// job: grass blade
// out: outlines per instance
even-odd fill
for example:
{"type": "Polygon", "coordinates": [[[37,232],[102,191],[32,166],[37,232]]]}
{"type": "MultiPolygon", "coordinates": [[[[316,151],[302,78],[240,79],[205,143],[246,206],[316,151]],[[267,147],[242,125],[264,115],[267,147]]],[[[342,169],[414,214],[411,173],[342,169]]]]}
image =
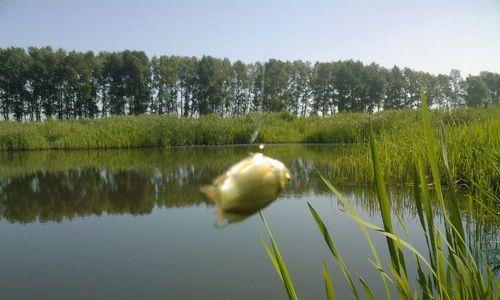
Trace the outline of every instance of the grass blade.
{"type": "Polygon", "coordinates": [[[413,170],[413,189],[417,212],[423,231],[427,233],[427,230],[424,215],[422,201],[421,194],[419,188],[419,187],[418,164],[413,170]]]}
{"type": "Polygon", "coordinates": [[[270,249],[267,243],[262,236],[261,238],[260,236],[261,242],[267,255],[275,269],[280,277],[281,280],[284,280],[283,279],[276,257],[272,251],[270,249]]]}
{"type": "Polygon", "coordinates": [[[262,213],[259,212],[262,220],[268,232],[271,243],[279,270],[287,293],[290,300],[297,300],[298,298],[295,291],[294,285],[292,281],[289,273],[281,254],[270,229],[262,213]]]}
{"type": "Polygon", "coordinates": [[[359,278],[359,279],[364,290],[366,294],[368,300],[376,300],[376,299],[372,291],[368,285],[365,281],[360,275],[359,278]]]}
{"type": "MultiPolygon", "coordinates": [[[[386,295],[386,300],[391,300],[392,298],[387,281],[388,277],[390,281],[390,279],[387,275],[381,268],[381,262],[378,253],[368,232],[366,227],[359,223],[357,223],[369,245],[371,251],[373,255],[375,261],[376,267],[379,272],[384,288],[386,295]]],[[[329,188],[329,189],[333,191],[338,198],[347,209],[350,213],[357,216],[358,215],[355,209],[351,205],[347,199],[338,191],[333,184],[331,184],[318,170],[318,174],[323,181],[329,188]]]]}
{"type": "Polygon", "coordinates": [[[337,261],[343,274],[346,279],[355,298],[359,300],[359,295],[355,286],[353,282],[352,278],[348,269],[330,234],[324,223],[315,210],[308,202],[308,206],[319,229],[324,239],[332,254],[337,261]]]}
{"type": "MultiPolygon", "coordinates": [[[[391,218],[391,208],[384,182],[383,176],[379,159],[377,147],[374,134],[372,127],[370,127],[370,146],[375,182],[381,213],[382,219],[384,226],[384,230],[394,235],[394,231],[391,218]]],[[[404,258],[398,247],[396,245],[394,240],[388,238],[386,239],[390,254],[392,262],[398,272],[401,269],[405,270],[404,258]]]]}
{"type": "Polygon", "coordinates": [[[323,267],[323,274],[325,282],[325,291],[326,289],[327,300],[336,300],[336,298],[334,288],[329,272],[326,262],[324,262],[323,267]]]}
{"type": "Polygon", "coordinates": [[[421,193],[423,205],[425,211],[425,215],[427,220],[427,237],[426,237],[431,262],[434,267],[434,265],[436,254],[436,250],[434,246],[435,245],[434,226],[434,218],[429,193],[425,176],[425,173],[423,161],[420,158],[418,161],[418,171],[421,189],[421,193]]]}

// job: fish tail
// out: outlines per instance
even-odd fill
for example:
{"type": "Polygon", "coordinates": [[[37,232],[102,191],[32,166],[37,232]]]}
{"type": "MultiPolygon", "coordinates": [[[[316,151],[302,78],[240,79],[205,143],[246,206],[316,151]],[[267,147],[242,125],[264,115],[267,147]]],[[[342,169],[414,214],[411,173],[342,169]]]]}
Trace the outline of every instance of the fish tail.
{"type": "Polygon", "coordinates": [[[211,185],[201,186],[200,190],[207,198],[215,204],[219,204],[220,200],[220,195],[219,191],[215,186],[211,185]]]}
{"type": "Polygon", "coordinates": [[[223,222],[224,218],[224,213],[222,209],[218,208],[217,210],[216,217],[216,223],[215,223],[217,227],[220,227],[223,222]]]}

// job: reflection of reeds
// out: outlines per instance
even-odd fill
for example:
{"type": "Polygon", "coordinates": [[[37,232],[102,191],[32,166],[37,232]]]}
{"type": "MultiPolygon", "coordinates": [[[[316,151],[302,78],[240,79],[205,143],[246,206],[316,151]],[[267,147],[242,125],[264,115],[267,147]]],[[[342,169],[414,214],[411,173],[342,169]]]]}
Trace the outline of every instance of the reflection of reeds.
{"type": "MultiPolygon", "coordinates": [[[[4,218],[12,222],[59,221],[68,218],[98,214],[148,214],[156,207],[181,207],[205,204],[196,187],[210,182],[212,178],[256,148],[252,147],[219,147],[215,150],[209,147],[184,148],[135,150],[128,149],[99,151],[45,151],[6,153],[0,153],[0,205],[0,218],[4,218]],[[17,199],[12,202],[5,199],[17,199]]],[[[267,154],[284,162],[294,175],[285,193],[297,195],[329,193],[329,189],[317,175],[316,168],[320,169],[322,173],[336,168],[335,163],[339,157],[348,156],[354,146],[314,145],[270,145],[264,149],[267,154]]],[[[375,191],[372,187],[336,179],[336,183],[345,196],[356,205],[371,215],[378,213],[378,204],[375,197],[375,191]]],[[[392,186],[388,191],[394,210],[402,215],[413,216],[417,214],[410,186],[392,186]]],[[[458,201],[462,211],[468,216],[467,222],[491,223],[481,212],[481,206],[471,204],[467,197],[458,201]]],[[[434,213],[439,213],[433,204],[434,213]]]]}
{"type": "MultiPolygon", "coordinates": [[[[414,164],[414,197],[420,222],[425,235],[428,254],[424,255],[393,230],[391,214],[394,214],[386,190],[376,138],[370,135],[371,159],[381,217],[383,222],[382,228],[360,217],[351,204],[328,180],[324,180],[327,186],[335,193],[346,209],[344,213],[357,223],[363,231],[374,256],[370,261],[380,274],[386,293],[386,298],[391,299],[391,293],[388,287],[388,280],[395,288],[400,299],[498,299],[500,284],[483,254],[466,242],[466,233],[463,228],[458,204],[453,197],[445,202],[441,181],[443,177],[447,182],[453,195],[455,188],[450,164],[444,141],[441,143],[442,157],[438,160],[437,144],[431,127],[425,94],[421,92],[422,104],[424,151],[418,156],[418,163],[414,164]],[[373,244],[367,228],[386,237],[390,258],[386,268],[380,262],[380,256],[373,244]],[[433,189],[443,225],[441,229],[434,224],[435,215],[432,208],[431,190],[427,187],[426,163],[432,174],[433,189]],[[417,270],[418,288],[414,288],[407,271],[408,254],[413,257],[417,270]],[[440,162],[444,165],[446,174],[441,173],[440,162]]],[[[331,234],[314,208],[309,204],[310,210],[326,243],[346,280],[355,299],[359,299],[358,288],[341,255],[336,246],[331,234]]],[[[298,299],[294,293],[291,297],[290,290],[294,292],[294,285],[279,251],[277,244],[264,218],[263,219],[270,237],[274,252],[271,252],[265,241],[263,241],[268,255],[284,283],[290,299],[298,299]],[[279,258],[280,264],[274,263],[279,258]],[[286,281],[283,274],[287,275],[286,281]]],[[[325,267],[324,274],[327,299],[335,299],[332,281],[325,267]]],[[[374,299],[373,291],[361,276],[357,276],[368,299],[374,299]]],[[[492,217],[498,221],[498,215],[493,211],[492,217]]],[[[481,200],[476,199],[476,205],[482,205],[481,200]]],[[[483,210],[485,214],[491,213],[491,210],[483,210]]],[[[400,216],[395,212],[396,219],[401,220],[400,216]]],[[[486,197],[482,192],[477,197],[486,197]]],[[[492,201],[500,202],[496,196],[492,201]]]]}
{"type": "MultiPolygon", "coordinates": [[[[54,152],[39,152],[21,153],[10,162],[5,160],[6,168],[2,171],[17,175],[0,178],[0,217],[14,222],[55,221],[81,216],[108,214],[148,214],[156,207],[182,207],[206,205],[196,187],[207,183],[230,163],[248,153],[247,148],[237,150],[228,148],[224,150],[212,151],[185,149],[176,153],[169,151],[132,151],[128,150],[97,152],[62,152],[58,155],[54,152]],[[34,170],[28,168],[32,162],[37,163],[34,170]],[[221,161],[219,157],[224,157],[228,161],[221,161]]],[[[321,163],[308,151],[303,151],[303,146],[294,145],[277,147],[283,149],[289,149],[289,154],[280,156],[287,159],[288,164],[294,176],[285,193],[289,195],[316,195],[330,193],[328,188],[314,170],[314,166],[321,163]]],[[[372,216],[378,213],[378,205],[373,188],[369,186],[339,185],[341,191],[354,204],[372,216]]],[[[410,217],[417,215],[415,203],[412,199],[411,187],[395,187],[388,189],[393,208],[397,213],[410,217]]],[[[477,205],[471,205],[465,198],[460,200],[460,206],[467,218],[466,222],[488,223],[477,205]]],[[[329,147],[333,153],[337,147],[329,147]]],[[[432,210],[437,213],[436,204],[432,210]]]]}
{"type": "MultiPolygon", "coordinates": [[[[339,183],[356,185],[373,183],[374,178],[370,160],[367,133],[368,116],[361,114],[346,114],[325,118],[316,117],[283,119],[273,114],[265,114],[226,119],[207,117],[195,120],[154,116],[120,117],[105,120],[64,122],[26,123],[0,122],[0,143],[15,144],[14,138],[36,143],[37,139],[47,139],[46,134],[54,141],[56,149],[88,148],[84,145],[108,148],[105,144],[120,140],[122,144],[115,147],[141,146],[141,140],[153,141],[153,145],[163,145],[168,140],[168,145],[199,144],[212,144],[245,142],[257,121],[264,119],[258,142],[347,142],[353,145],[328,150],[306,145],[268,146],[263,150],[267,155],[283,161],[286,165],[299,164],[298,172],[307,172],[317,167],[326,177],[339,183]],[[185,137],[178,137],[171,143],[169,135],[175,133],[185,137]],[[73,139],[80,141],[75,147],[71,146],[73,139]],[[117,137],[107,136],[110,129],[117,137]],[[218,137],[217,131],[224,131],[223,137],[218,137]],[[92,134],[93,129],[99,133],[92,134]]],[[[170,157],[160,150],[151,149],[142,151],[123,150],[117,151],[16,153],[0,151],[0,176],[5,177],[42,170],[55,171],[94,166],[112,169],[139,169],[148,170],[172,168],[181,164],[204,164],[197,161],[197,155],[203,155],[208,169],[221,165],[227,167],[233,162],[240,160],[250,151],[257,151],[256,147],[247,146],[234,148],[220,147],[216,152],[204,147],[198,147],[194,150],[171,148],[164,151],[175,154],[170,157]]],[[[445,129],[443,137],[446,141],[450,174],[464,187],[488,190],[493,193],[500,192],[500,171],[498,167],[500,147],[500,108],[480,109],[466,109],[448,113],[436,112],[430,115],[433,126],[439,132],[441,127],[445,129]]],[[[415,111],[389,111],[376,114],[371,121],[377,138],[385,182],[392,185],[406,185],[412,182],[414,165],[426,149],[418,129],[421,119],[415,111]]],[[[440,164],[440,172],[445,174],[444,164],[440,164]]]]}

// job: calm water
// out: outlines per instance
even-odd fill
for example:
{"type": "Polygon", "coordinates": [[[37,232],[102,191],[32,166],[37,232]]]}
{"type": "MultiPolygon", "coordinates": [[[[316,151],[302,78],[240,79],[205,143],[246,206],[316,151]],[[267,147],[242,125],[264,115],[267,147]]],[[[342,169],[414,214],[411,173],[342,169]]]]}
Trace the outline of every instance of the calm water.
{"type": "MultiPolygon", "coordinates": [[[[214,226],[216,209],[198,192],[198,188],[252,151],[256,151],[256,147],[196,147],[165,150],[112,150],[108,151],[0,153],[0,299],[286,299],[286,294],[279,279],[267,257],[259,240],[259,236],[267,236],[259,216],[254,215],[240,222],[219,229],[214,226]]],[[[325,220],[352,273],[363,277],[379,296],[383,293],[378,275],[367,261],[370,251],[358,227],[340,211],[341,206],[316,175],[315,167],[324,170],[335,167],[334,160],[350,149],[339,146],[314,146],[282,145],[265,147],[265,153],[284,162],[294,175],[290,185],[279,198],[263,211],[277,239],[301,297],[305,299],[325,298],[321,269],[323,260],[329,262],[339,300],[350,296],[350,292],[318,231],[306,205],[309,201],[325,220]]],[[[401,214],[409,234],[408,239],[422,249],[426,248],[409,188],[390,189],[394,210],[401,214]]],[[[362,216],[381,225],[373,189],[355,186],[347,182],[339,183],[339,188],[355,206],[362,216]]],[[[491,257],[499,255],[497,225],[484,225],[476,221],[473,215],[464,209],[464,220],[470,239],[478,241],[491,257]]],[[[388,256],[384,239],[372,233],[376,246],[385,260],[388,256]]]]}

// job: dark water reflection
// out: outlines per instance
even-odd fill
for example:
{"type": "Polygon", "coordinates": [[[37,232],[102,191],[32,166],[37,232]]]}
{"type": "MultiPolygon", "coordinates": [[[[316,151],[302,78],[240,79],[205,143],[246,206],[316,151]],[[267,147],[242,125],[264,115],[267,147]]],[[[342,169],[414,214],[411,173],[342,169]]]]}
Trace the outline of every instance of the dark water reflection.
{"type": "MultiPolygon", "coordinates": [[[[0,153],[0,253],[0,299],[227,299],[284,298],[285,294],[257,238],[264,233],[262,225],[255,216],[223,230],[214,229],[215,208],[202,197],[197,187],[210,181],[232,164],[256,149],[251,147],[196,147],[165,150],[115,150],[105,151],[0,153]]],[[[322,298],[321,265],[323,260],[331,261],[304,203],[311,202],[334,230],[335,238],[351,267],[377,286],[376,274],[366,261],[370,251],[356,226],[338,211],[341,207],[317,175],[315,167],[322,170],[334,168],[336,159],[351,151],[348,146],[323,146],[283,145],[266,147],[266,154],[283,161],[294,175],[290,185],[277,201],[264,211],[281,243],[301,294],[310,299],[322,298]]],[[[498,254],[498,224],[485,223],[469,210],[465,199],[461,203],[465,223],[471,238],[485,248],[491,257],[498,254]]],[[[392,188],[390,192],[394,210],[403,217],[409,232],[409,239],[424,248],[425,244],[419,228],[410,188],[392,188]]],[[[374,191],[367,187],[354,186],[343,179],[338,185],[363,216],[380,223],[374,191]]],[[[337,289],[340,295],[349,295],[339,272],[336,277],[339,281],[337,289]]],[[[383,239],[375,239],[376,247],[384,249],[383,239]]]]}
{"type": "MultiPolygon", "coordinates": [[[[39,152],[8,154],[4,153],[0,159],[2,167],[0,185],[1,217],[11,222],[57,221],[78,216],[128,213],[133,215],[150,214],[155,207],[180,207],[207,204],[196,187],[209,182],[233,163],[243,158],[255,148],[245,147],[219,147],[211,148],[199,147],[197,148],[177,148],[169,151],[151,150],[125,150],[93,152],[39,152]]],[[[270,147],[269,154],[285,162],[294,175],[287,192],[291,194],[300,194],[308,192],[321,193],[327,192],[327,187],[318,179],[314,166],[328,166],[326,156],[341,155],[342,147],[333,151],[314,146],[288,146],[270,147]]]]}

